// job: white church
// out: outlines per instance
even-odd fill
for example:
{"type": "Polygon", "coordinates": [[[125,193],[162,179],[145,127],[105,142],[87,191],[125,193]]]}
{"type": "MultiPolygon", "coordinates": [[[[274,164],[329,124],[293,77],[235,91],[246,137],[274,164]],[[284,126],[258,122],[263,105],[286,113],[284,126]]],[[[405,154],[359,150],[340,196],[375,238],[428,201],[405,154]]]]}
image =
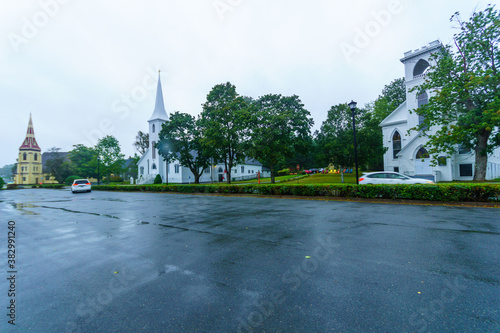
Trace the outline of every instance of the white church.
{"type": "MultiPolygon", "coordinates": [[[[154,146],[159,140],[159,134],[163,123],[169,120],[164,104],[160,76],[158,78],[155,107],[152,115],[148,121],[149,125],[149,148],[140,159],[138,163],[138,184],[152,184],[159,173],[163,183],[194,183],[194,176],[189,168],[181,166],[177,160],[167,164],[154,146]]],[[[233,167],[231,175],[232,181],[251,179],[257,178],[258,173],[262,174],[262,163],[252,159],[247,159],[244,164],[237,165],[233,167]]],[[[204,170],[200,179],[200,183],[222,182],[227,180],[227,175],[224,164],[216,163],[212,166],[204,170]]]]}
{"type": "MultiPolygon", "coordinates": [[[[414,110],[428,102],[430,92],[424,93],[417,96],[417,92],[408,92],[414,87],[423,83],[426,73],[430,66],[430,61],[431,54],[437,52],[444,46],[437,40],[417,50],[406,52],[401,60],[405,67],[406,101],[395,110],[380,123],[383,133],[384,146],[388,148],[384,156],[384,171],[396,171],[411,176],[431,179],[435,181],[472,180],[474,175],[475,155],[473,151],[457,147],[456,153],[449,157],[444,154],[438,157],[439,164],[435,166],[431,166],[431,157],[426,149],[427,138],[418,131],[413,131],[408,134],[409,129],[419,124],[424,120],[414,112],[410,114],[410,110],[414,110]]],[[[500,177],[500,147],[488,156],[486,179],[494,179],[500,177]]],[[[432,127],[429,134],[434,134],[437,129],[432,127]]]]}

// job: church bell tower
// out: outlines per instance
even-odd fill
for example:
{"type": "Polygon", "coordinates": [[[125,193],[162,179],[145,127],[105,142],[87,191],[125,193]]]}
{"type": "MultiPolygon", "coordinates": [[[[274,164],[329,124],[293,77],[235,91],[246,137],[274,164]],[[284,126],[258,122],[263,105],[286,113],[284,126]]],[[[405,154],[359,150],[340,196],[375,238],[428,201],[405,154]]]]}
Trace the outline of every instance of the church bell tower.
{"type": "Polygon", "coordinates": [[[42,183],[42,159],[41,150],[35,138],[31,114],[30,115],[27,132],[24,141],[20,147],[17,162],[17,171],[15,177],[15,184],[22,185],[30,185],[42,183]]]}

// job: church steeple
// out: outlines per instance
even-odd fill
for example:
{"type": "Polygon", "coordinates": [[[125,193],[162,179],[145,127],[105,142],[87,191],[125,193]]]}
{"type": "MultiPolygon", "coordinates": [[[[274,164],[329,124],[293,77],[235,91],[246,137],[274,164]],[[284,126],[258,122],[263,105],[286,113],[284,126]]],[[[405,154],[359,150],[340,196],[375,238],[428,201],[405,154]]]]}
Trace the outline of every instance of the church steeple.
{"type": "Polygon", "coordinates": [[[158,76],[158,81],[156,97],[155,108],[153,113],[149,121],[150,122],[154,120],[159,120],[166,121],[168,120],[168,116],[165,110],[163,98],[161,82],[160,77],[160,70],[158,76]]]}
{"type": "Polygon", "coordinates": [[[36,141],[34,131],[31,113],[30,114],[30,115],[27,132],[26,136],[20,148],[20,150],[32,150],[41,151],[41,149],[36,141]]]}

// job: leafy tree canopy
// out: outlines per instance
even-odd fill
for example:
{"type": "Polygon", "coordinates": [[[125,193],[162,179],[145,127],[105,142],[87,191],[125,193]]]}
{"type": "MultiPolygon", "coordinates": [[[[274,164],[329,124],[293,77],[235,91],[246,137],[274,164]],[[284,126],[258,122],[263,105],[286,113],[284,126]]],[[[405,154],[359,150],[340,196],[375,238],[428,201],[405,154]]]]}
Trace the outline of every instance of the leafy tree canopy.
{"type": "Polygon", "coordinates": [[[48,159],[44,163],[44,168],[43,172],[48,173],[55,178],[58,183],[63,183],[66,178],[74,173],[74,168],[71,161],[67,160],[64,153],[60,152],[61,148],[53,147],[48,150],[49,153],[52,153],[48,159]]]}
{"type": "Polygon", "coordinates": [[[293,96],[287,97],[273,94],[269,94],[260,98],[253,104],[251,120],[251,130],[250,139],[247,146],[247,150],[249,154],[271,169],[271,182],[274,183],[274,179],[277,171],[285,161],[286,158],[293,156],[296,151],[303,147],[304,142],[310,143],[310,129],[313,124],[310,114],[304,107],[298,96],[293,96]]]}
{"type": "Polygon", "coordinates": [[[122,171],[124,163],[124,154],[121,153],[121,148],[117,139],[113,136],[108,135],[98,140],[97,144],[94,148],[99,158],[100,167],[102,171],[101,172],[108,175],[108,183],[110,178],[111,174],[118,174],[122,171]]]}
{"type": "MultiPolygon", "coordinates": [[[[316,136],[318,153],[318,160],[326,164],[332,164],[338,166],[342,169],[347,168],[351,168],[355,165],[354,146],[354,141],[352,123],[352,113],[347,104],[341,104],[330,107],[327,117],[316,136]]],[[[356,109],[355,113],[356,123],[356,131],[358,150],[358,165],[367,165],[371,163],[379,157],[383,155],[385,149],[382,144],[382,134],[378,126],[378,121],[374,120],[373,113],[369,112],[365,109],[356,109]]]]}
{"type": "Polygon", "coordinates": [[[76,144],[78,145],[73,145],[74,149],[69,152],[69,157],[73,165],[74,171],[75,173],[84,177],[97,177],[97,152],[91,147],[87,147],[82,144],[76,144]]]}
{"type": "Polygon", "coordinates": [[[207,96],[207,100],[203,105],[203,110],[201,114],[201,126],[204,133],[204,144],[210,148],[210,153],[216,161],[224,162],[227,173],[227,182],[231,183],[231,171],[234,165],[240,162],[244,161],[244,154],[243,145],[249,131],[248,120],[250,118],[248,105],[242,97],[237,94],[236,87],[229,82],[214,86],[211,91],[207,96]]]}
{"type": "Polygon", "coordinates": [[[204,143],[200,124],[200,120],[195,120],[195,117],[185,113],[176,112],[171,115],[169,120],[163,124],[159,136],[159,142],[155,145],[159,153],[165,160],[170,162],[175,159],[179,159],[179,164],[190,169],[193,174],[195,179],[195,183],[199,183],[200,176],[202,175],[203,170],[210,166],[210,151],[204,143]]]}

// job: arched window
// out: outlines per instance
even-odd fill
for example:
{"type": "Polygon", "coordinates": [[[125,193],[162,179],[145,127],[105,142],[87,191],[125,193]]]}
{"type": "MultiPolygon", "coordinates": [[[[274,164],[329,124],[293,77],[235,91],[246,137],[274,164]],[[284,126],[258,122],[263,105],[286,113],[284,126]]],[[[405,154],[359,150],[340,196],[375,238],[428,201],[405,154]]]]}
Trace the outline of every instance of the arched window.
{"type": "Polygon", "coordinates": [[[223,168],[221,167],[219,167],[218,172],[221,173],[223,172],[223,168]]]}
{"type": "MultiPolygon", "coordinates": [[[[421,93],[423,94],[418,95],[418,108],[419,108],[427,104],[428,102],[428,96],[426,92],[421,93]]],[[[425,116],[421,115],[419,115],[419,125],[420,125],[424,122],[425,118],[425,116]]]]}
{"type": "Polygon", "coordinates": [[[155,163],[153,163],[152,168],[154,170],[158,169],[157,168],[155,163]]]}
{"type": "Polygon", "coordinates": [[[418,95],[418,106],[419,108],[424,105],[428,103],[428,96],[426,92],[421,93],[423,94],[418,95]]]}
{"type": "Polygon", "coordinates": [[[155,131],[155,124],[153,124],[153,134],[155,131]]]}
{"type": "Polygon", "coordinates": [[[245,167],[243,166],[241,166],[241,173],[244,173],[245,167]]]}
{"type": "Polygon", "coordinates": [[[429,64],[426,60],[422,59],[420,59],[416,64],[413,72],[414,78],[420,75],[425,74],[426,71],[430,65],[429,64]]]}
{"type": "Polygon", "coordinates": [[[27,153],[23,153],[23,160],[27,160],[27,153]]]}
{"type": "Polygon", "coordinates": [[[423,147],[419,149],[416,155],[416,159],[422,159],[429,158],[430,156],[427,150],[423,147]]]}
{"type": "Polygon", "coordinates": [[[34,155],[34,160],[37,161],[37,158],[38,156],[36,152],[34,155]]]}
{"type": "Polygon", "coordinates": [[[396,159],[397,159],[397,155],[401,150],[402,146],[402,142],[400,133],[397,131],[396,131],[393,136],[392,140],[393,152],[393,158],[396,159]]]}
{"type": "Polygon", "coordinates": [[[144,168],[142,165],[140,168],[140,175],[143,175],[144,173],[144,168]]]}
{"type": "Polygon", "coordinates": [[[154,159],[156,158],[156,154],[155,141],[152,141],[152,158],[154,159]]]}

